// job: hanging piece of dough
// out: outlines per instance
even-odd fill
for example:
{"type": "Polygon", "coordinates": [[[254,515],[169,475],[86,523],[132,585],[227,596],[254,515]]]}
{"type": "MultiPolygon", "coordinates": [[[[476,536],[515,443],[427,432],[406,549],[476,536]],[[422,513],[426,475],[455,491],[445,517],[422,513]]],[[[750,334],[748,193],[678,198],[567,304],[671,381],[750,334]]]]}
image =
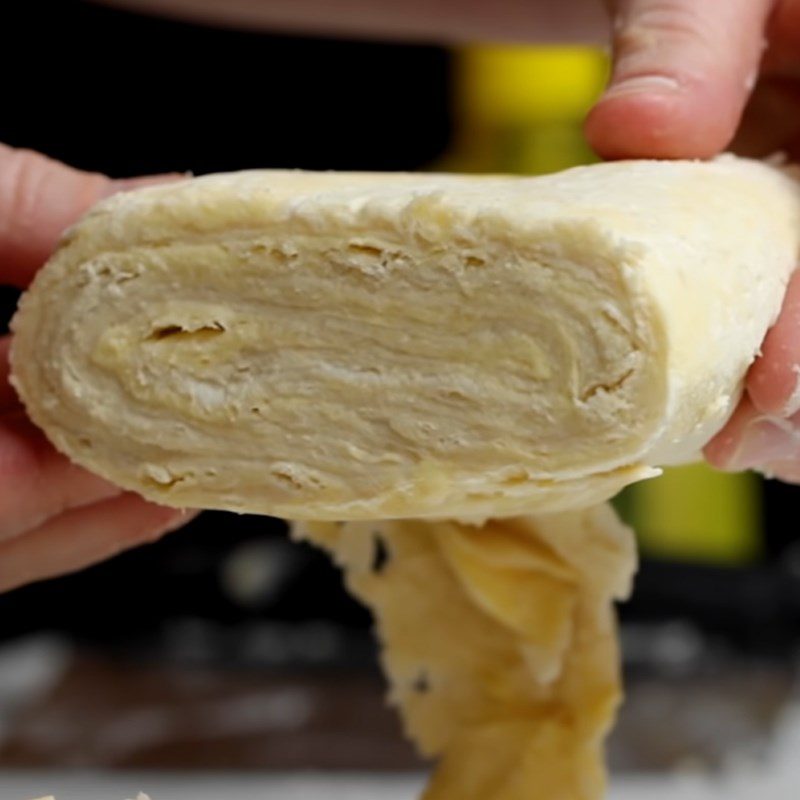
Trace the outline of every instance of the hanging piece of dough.
{"type": "Polygon", "coordinates": [[[252,172],[209,177],[118,196],[102,203],[71,231],[23,299],[14,322],[13,381],[33,419],[72,460],[161,504],[262,513],[303,521],[294,530],[331,551],[353,592],[375,610],[393,700],[422,752],[440,760],[425,800],[599,800],[603,793],[602,743],[620,696],[612,602],[627,592],[635,561],[630,533],[601,502],[662,464],[693,460],[702,444],[724,424],[741,393],[744,375],[777,313],[800,248],[800,195],[793,180],[770,166],[728,157],[709,163],[630,162],[593,166],[542,178],[525,178],[252,172]]]}
{"type": "Polygon", "coordinates": [[[441,758],[424,800],[598,800],[604,789],[602,745],[620,698],[619,666],[612,600],[627,597],[635,557],[633,536],[606,504],[587,510],[491,521],[478,528],[453,522],[411,521],[298,524],[294,533],[327,548],[344,571],[348,588],[374,612],[383,651],[383,665],[391,686],[390,701],[399,707],[408,733],[424,755],[441,758]]]}

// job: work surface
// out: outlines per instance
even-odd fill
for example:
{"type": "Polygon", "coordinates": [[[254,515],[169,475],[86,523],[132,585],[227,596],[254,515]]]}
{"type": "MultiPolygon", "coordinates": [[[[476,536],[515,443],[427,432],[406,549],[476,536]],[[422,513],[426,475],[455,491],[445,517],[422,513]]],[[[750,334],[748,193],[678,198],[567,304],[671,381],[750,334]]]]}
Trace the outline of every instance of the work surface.
{"type": "MultiPolygon", "coordinates": [[[[363,777],[321,774],[307,777],[243,777],[236,775],[191,776],[131,773],[116,774],[112,777],[84,774],[45,772],[8,772],[0,775],[0,799],[5,800],[31,800],[43,793],[56,792],[57,800],[127,800],[135,797],[139,789],[146,789],[154,800],[415,800],[423,781],[414,778],[386,776],[363,777]]],[[[615,785],[608,800],[739,800],[751,800],[757,791],[761,800],[792,800],[796,795],[796,779],[789,775],[764,775],[736,778],[714,787],[699,779],[685,778],[663,779],[626,779],[615,785]]]]}
{"type": "MultiPolygon", "coordinates": [[[[309,678],[279,679],[273,675],[217,674],[212,671],[174,670],[113,662],[78,654],[58,640],[33,639],[4,647],[0,663],[0,800],[29,800],[53,794],[60,800],[131,800],[144,790],[155,800],[415,800],[423,781],[396,730],[389,728],[380,685],[364,678],[347,682],[344,674],[321,676],[319,688],[309,678]],[[337,712],[332,732],[314,722],[319,697],[335,700],[331,713],[345,703],[349,713],[337,712]],[[316,773],[302,769],[312,758],[320,767],[316,773]],[[324,748],[338,758],[322,759],[324,748]],[[291,724],[290,711],[302,718],[291,724]],[[305,756],[290,758],[293,748],[305,756]],[[358,771],[369,764],[373,772],[358,771]]],[[[622,718],[610,748],[615,774],[610,800],[796,800],[800,773],[800,712],[795,669],[750,665],[736,669],[732,659],[723,670],[700,676],[649,678],[632,676],[622,718]],[[715,782],[698,776],[701,770],[724,776],[715,782]]]]}

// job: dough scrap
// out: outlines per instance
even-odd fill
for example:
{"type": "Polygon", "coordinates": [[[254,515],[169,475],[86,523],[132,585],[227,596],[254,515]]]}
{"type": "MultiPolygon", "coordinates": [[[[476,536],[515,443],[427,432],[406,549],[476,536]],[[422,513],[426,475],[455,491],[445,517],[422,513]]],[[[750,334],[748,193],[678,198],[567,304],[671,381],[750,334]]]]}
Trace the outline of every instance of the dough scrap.
{"type": "Polygon", "coordinates": [[[581,168],[541,178],[342,174],[263,171],[213,176],[111,197],[73,228],[24,296],[14,322],[13,381],[30,415],[60,450],[103,477],[162,504],[261,513],[300,521],[294,531],[328,549],[343,568],[351,590],[375,610],[393,701],[422,752],[440,760],[425,800],[599,800],[603,793],[602,741],[621,696],[612,600],[626,596],[635,562],[632,536],[603,502],[628,483],[656,474],[654,467],[693,460],[702,444],[721,428],[741,394],[744,376],[777,313],[800,249],[800,194],[792,178],[768,165],[727,157],[711,162],[626,162],[581,168]]]}
{"type": "Polygon", "coordinates": [[[295,534],[325,547],[344,571],[348,589],[374,612],[383,649],[383,666],[391,686],[390,702],[400,708],[407,733],[427,757],[442,757],[423,800],[597,800],[603,793],[602,745],[621,697],[613,601],[627,596],[636,552],[633,537],[606,503],[583,511],[490,521],[479,527],[452,522],[410,521],[297,524],[295,534]]]}

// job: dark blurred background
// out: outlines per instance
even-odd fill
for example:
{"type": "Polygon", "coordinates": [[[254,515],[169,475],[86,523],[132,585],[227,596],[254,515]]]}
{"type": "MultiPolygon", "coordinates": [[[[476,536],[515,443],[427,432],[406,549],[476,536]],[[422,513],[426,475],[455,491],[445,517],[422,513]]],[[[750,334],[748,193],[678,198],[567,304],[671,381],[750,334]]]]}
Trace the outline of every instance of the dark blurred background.
{"type": "MultiPolygon", "coordinates": [[[[166,21],[70,0],[26,0],[0,9],[0,142],[32,148],[82,168],[123,176],[182,170],[201,173],[259,167],[394,171],[436,168],[538,172],[591,159],[580,137],[580,114],[603,81],[603,55],[569,51],[525,53],[453,53],[437,47],[292,38],[166,21]],[[530,112],[517,115],[511,106],[486,111],[501,82],[526,80],[530,112]]],[[[325,557],[306,546],[288,543],[283,521],[207,512],[179,533],[89,570],[0,596],[0,650],[35,634],[55,635],[69,646],[70,660],[46,693],[17,708],[0,739],[0,766],[76,765],[398,769],[418,766],[393,717],[384,710],[368,616],[341,588],[338,574],[325,557]],[[158,707],[170,722],[116,747],[103,745],[112,726],[158,707]],[[81,719],[68,737],[41,737],[41,729],[81,719]]],[[[792,690],[794,655],[800,629],[800,556],[795,519],[797,489],[750,478],[731,483],[703,471],[676,474],[659,489],[625,495],[618,506],[640,526],[644,559],[633,600],[622,608],[623,638],[632,697],[613,748],[615,763],[629,769],[668,769],[693,758],[713,766],[723,762],[727,745],[762,747],[792,690]],[[648,530],[653,508],[665,508],[660,529],[648,530]],[[705,727],[696,728],[697,709],[710,707],[705,727]],[[686,528],[690,519],[708,520],[708,531],[686,528]]],[[[11,290],[2,290],[2,315],[7,321],[17,298],[11,290]]]]}

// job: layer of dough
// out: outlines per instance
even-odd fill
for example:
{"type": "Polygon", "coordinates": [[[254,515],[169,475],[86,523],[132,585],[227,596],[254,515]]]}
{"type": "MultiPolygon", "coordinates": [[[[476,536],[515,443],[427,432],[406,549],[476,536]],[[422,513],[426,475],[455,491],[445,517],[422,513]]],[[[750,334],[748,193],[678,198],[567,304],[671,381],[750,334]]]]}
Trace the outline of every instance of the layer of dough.
{"type": "Polygon", "coordinates": [[[113,197],[73,228],[26,295],[14,323],[13,380],[33,420],[74,460],[120,485],[164,504],[230,509],[314,520],[503,515],[584,506],[608,497],[656,464],[689,459],[725,420],[740,391],[741,380],[777,310],[798,251],[800,201],[794,183],[770,166],[728,158],[711,163],[630,162],[586,167],[543,178],[525,178],[252,172],[208,177],[113,197]]]}
{"type": "Polygon", "coordinates": [[[383,665],[391,685],[390,700],[399,707],[407,732],[425,755],[441,758],[423,800],[599,800],[604,794],[602,744],[620,699],[619,664],[612,599],[627,597],[635,558],[633,537],[606,505],[578,512],[492,521],[481,527],[429,521],[306,523],[295,527],[296,534],[326,547],[344,571],[348,588],[374,611],[383,649],[383,665]]]}

